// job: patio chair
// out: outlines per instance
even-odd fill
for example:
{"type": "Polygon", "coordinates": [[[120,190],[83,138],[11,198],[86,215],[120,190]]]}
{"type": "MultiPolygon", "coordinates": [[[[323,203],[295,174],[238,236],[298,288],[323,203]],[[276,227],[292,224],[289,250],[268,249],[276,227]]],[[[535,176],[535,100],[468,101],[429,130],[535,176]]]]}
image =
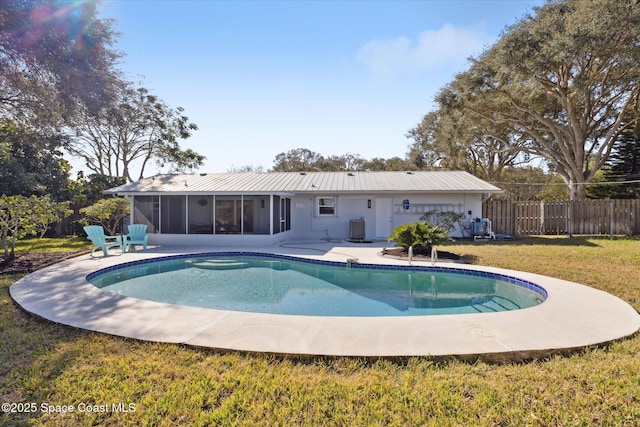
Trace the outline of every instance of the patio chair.
{"type": "Polygon", "coordinates": [[[108,254],[108,249],[112,247],[120,247],[122,253],[123,249],[124,251],[122,236],[109,236],[105,235],[103,227],[98,225],[91,226],[82,227],[87,234],[87,238],[92,241],[94,246],[91,253],[91,257],[93,257],[94,251],[97,249],[102,249],[105,258],[108,254]]]}
{"type": "Polygon", "coordinates": [[[148,236],[146,232],[147,228],[147,224],[129,224],[128,227],[128,234],[124,238],[124,245],[125,251],[129,250],[134,245],[143,245],[143,251],[146,251],[147,247],[148,236]]]}

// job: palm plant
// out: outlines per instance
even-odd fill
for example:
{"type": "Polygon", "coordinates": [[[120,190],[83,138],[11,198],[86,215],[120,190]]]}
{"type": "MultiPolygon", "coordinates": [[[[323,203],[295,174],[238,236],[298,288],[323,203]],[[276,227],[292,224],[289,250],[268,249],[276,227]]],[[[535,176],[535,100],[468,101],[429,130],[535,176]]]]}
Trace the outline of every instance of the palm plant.
{"type": "Polygon", "coordinates": [[[402,224],[394,229],[388,239],[396,242],[394,246],[402,247],[404,251],[408,251],[408,247],[413,247],[413,251],[416,253],[430,254],[433,246],[443,242],[451,240],[448,234],[448,229],[423,221],[418,221],[412,223],[402,224]]]}

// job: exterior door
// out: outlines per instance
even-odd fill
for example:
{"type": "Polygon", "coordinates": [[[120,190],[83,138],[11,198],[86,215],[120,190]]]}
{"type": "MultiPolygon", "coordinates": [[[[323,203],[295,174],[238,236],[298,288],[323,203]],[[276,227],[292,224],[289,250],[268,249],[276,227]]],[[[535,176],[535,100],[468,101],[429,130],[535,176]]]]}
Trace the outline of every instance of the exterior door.
{"type": "Polygon", "coordinates": [[[376,238],[387,238],[391,234],[392,216],[392,199],[387,197],[375,199],[375,230],[376,238]]]}

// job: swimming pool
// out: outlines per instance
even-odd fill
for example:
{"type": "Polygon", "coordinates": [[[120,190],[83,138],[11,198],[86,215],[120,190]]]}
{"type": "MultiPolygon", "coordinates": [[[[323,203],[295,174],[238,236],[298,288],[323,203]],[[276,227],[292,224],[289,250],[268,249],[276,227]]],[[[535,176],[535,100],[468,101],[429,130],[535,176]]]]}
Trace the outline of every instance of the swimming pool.
{"type": "Polygon", "coordinates": [[[315,316],[416,316],[495,312],[515,310],[536,306],[546,300],[547,294],[543,287],[522,279],[500,274],[444,267],[388,266],[302,259],[294,257],[264,253],[238,252],[214,252],[204,254],[171,256],[122,264],[97,271],[87,276],[87,280],[100,289],[120,295],[158,302],[187,306],[247,312],[315,316]]]}
{"type": "MultiPolygon", "coordinates": [[[[522,284],[531,283],[540,285],[548,295],[543,303],[527,309],[485,313],[448,314],[429,316],[300,316],[212,309],[163,303],[129,297],[101,290],[87,281],[97,271],[118,270],[122,264],[143,267],[146,260],[188,258],[195,253],[210,254],[211,248],[167,246],[102,258],[93,258],[87,255],[67,260],[25,276],[9,288],[12,299],[26,311],[48,320],[70,326],[129,338],[222,350],[260,352],[289,355],[362,356],[370,357],[439,356],[479,357],[494,361],[526,360],[561,353],[617,340],[635,333],[640,329],[640,315],[631,305],[617,297],[590,287],[538,274],[478,265],[436,263],[435,268],[448,268],[520,279],[522,284]]],[[[254,252],[268,252],[280,257],[303,258],[316,261],[337,261],[344,268],[346,259],[357,258],[364,264],[408,267],[406,262],[378,256],[381,247],[356,247],[328,242],[310,249],[286,247],[266,247],[254,252]]]]}

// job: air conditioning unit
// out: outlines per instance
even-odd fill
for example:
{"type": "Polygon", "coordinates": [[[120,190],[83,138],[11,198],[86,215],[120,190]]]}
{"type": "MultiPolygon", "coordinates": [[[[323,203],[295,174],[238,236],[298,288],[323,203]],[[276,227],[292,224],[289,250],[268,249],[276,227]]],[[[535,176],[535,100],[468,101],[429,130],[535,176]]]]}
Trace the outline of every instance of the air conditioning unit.
{"type": "Polygon", "coordinates": [[[365,221],[364,217],[359,219],[354,219],[350,220],[350,240],[365,240],[365,221]]]}

